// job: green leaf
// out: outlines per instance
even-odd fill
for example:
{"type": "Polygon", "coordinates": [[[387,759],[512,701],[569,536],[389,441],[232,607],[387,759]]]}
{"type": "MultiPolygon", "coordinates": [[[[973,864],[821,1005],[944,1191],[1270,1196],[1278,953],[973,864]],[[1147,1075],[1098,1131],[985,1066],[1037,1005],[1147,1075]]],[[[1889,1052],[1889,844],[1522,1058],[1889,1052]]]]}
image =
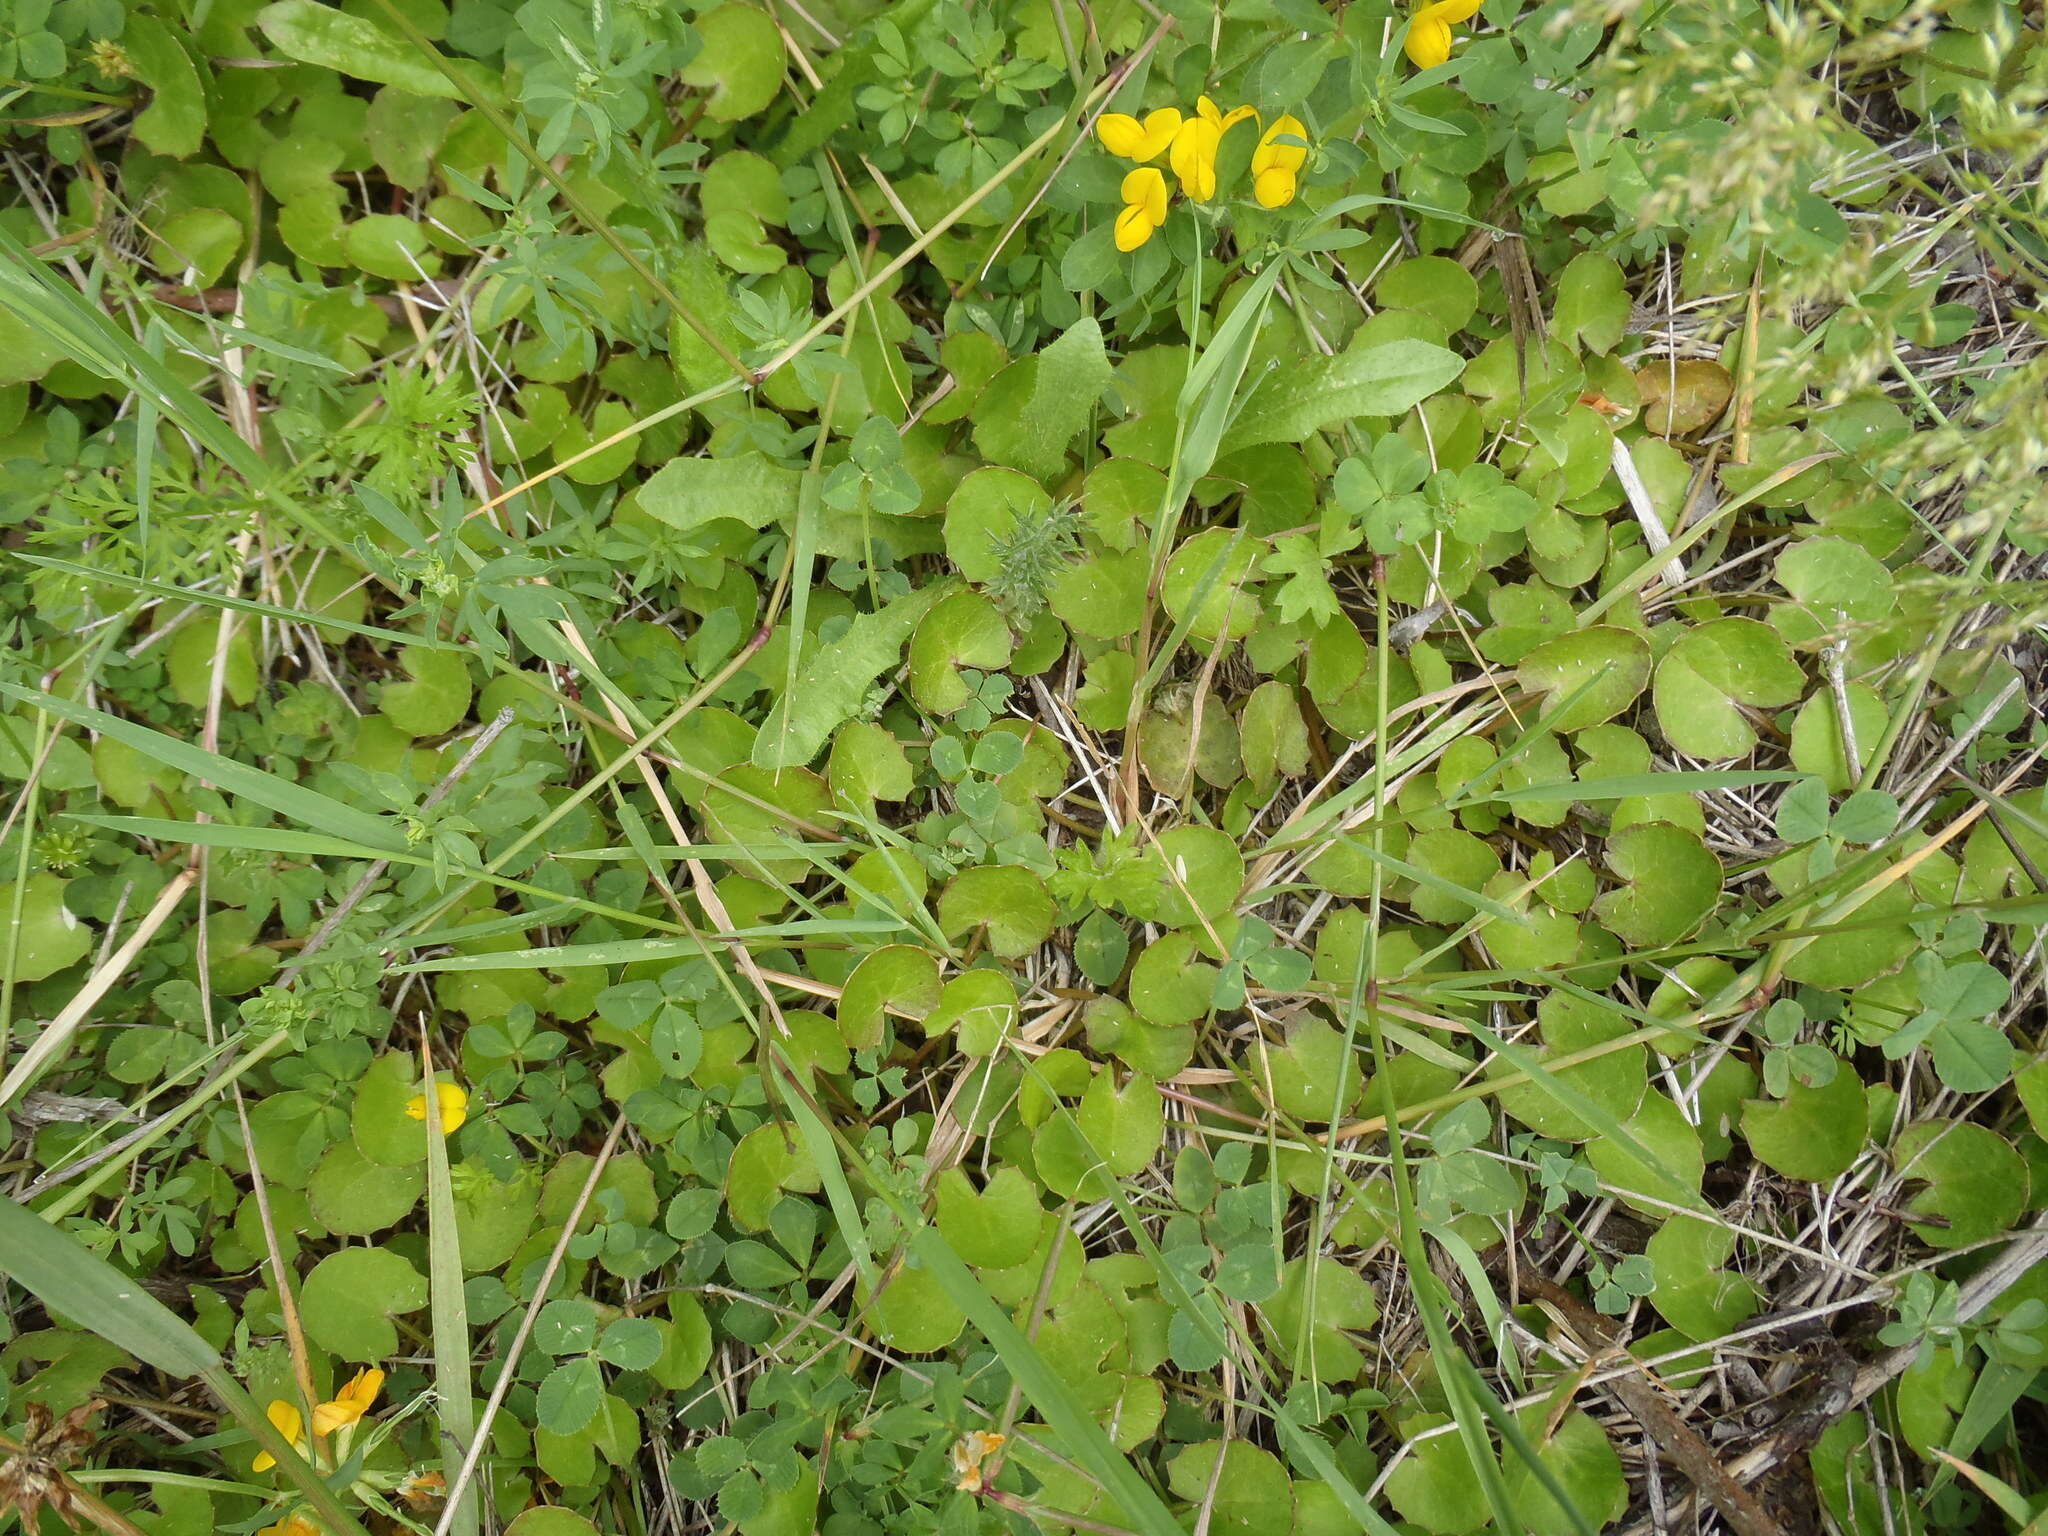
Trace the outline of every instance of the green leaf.
{"type": "Polygon", "coordinates": [[[1098,1071],[1084,1094],[1075,1116],[1080,1132],[1101,1158],[1109,1175],[1126,1179],[1134,1176],[1150,1162],[1163,1137],[1163,1103],[1157,1088],[1145,1077],[1134,1075],[1120,1088],[1109,1070],[1098,1071]]]}
{"type": "Polygon", "coordinates": [[[907,945],[890,945],[872,949],[863,957],[845,983],[837,1012],[841,1033],[848,1046],[864,1050],[881,1043],[886,1010],[893,1009],[920,1020],[938,1004],[940,998],[939,963],[926,951],[907,945]]]}
{"type": "Polygon", "coordinates": [[[290,58],[334,72],[397,87],[419,96],[461,99],[465,91],[405,41],[372,21],[311,0],[277,0],[256,13],[255,24],[273,46],[290,58]]]}
{"type": "Polygon", "coordinates": [[[1540,1403],[1525,1411],[1524,1425],[1538,1440],[1537,1460],[1553,1475],[1566,1501],[1562,1503],[1527,1464],[1513,1457],[1506,1478],[1515,1510],[1533,1536],[1582,1536],[1585,1531],[1599,1531],[1619,1519],[1628,1507],[1628,1488],[1620,1460],[1600,1423],[1581,1410],[1570,1409],[1552,1426],[1550,1404],[1540,1403]]]}
{"type": "Polygon", "coordinates": [[[1013,363],[989,382],[976,409],[975,442],[987,459],[1019,470],[1041,481],[1049,481],[1065,470],[1068,446],[1088,423],[1101,396],[1113,377],[1100,326],[1093,316],[1084,316],[1038,353],[1013,363]]]}
{"type": "Polygon", "coordinates": [[[1396,417],[1452,382],[1464,368],[1464,360],[1448,349],[1421,341],[1403,339],[1284,367],[1275,366],[1261,379],[1223,439],[1222,452],[1266,442],[1300,442],[1327,426],[1359,416],[1396,417]]]}
{"type": "Polygon", "coordinates": [[[386,684],[379,700],[379,708],[404,734],[416,738],[439,736],[455,728],[467,715],[473,691],[465,655],[455,650],[407,648],[400,655],[399,660],[412,681],[386,684]]]}
{"type": "Polygon", "coordinates": [[[416,1166],[395,1166],[369,1161],[351,1139],[332,1146],[315,1169],[306,1189],[315,1217],[335,1235],[368,1236],[392,1226],[412,1211],[426,1186],[423,1172],[416,1166]]]}
{"type": "Polygon", "coordinates": [[[1361,1275],[1335,1258],[1297,1256],[1284,1263],[1279,1290],[1259,1306],[1260,1320],[1273,1347],[1296,1370],[1326,1384],[1355,1380],[1365,1370],[1366,1356],[1349,1335],[1367,1335],[1380,1318],[1380,1308],[1374,1291],[1361,1275]]]}
{"type": "Polygon", "coordinates": [[[808,765],[841,725],[860,714],[877,679],[900,663],[904,645],[927,612],[954,590],[950,582],[932,581],[888,603],[878,612],[858,614],[836,640],[813,651],[803,664],[794,691],[776,702],[755,739],[751,760],[759,767],[774,769],[808,765]]]}
{"type": "Polygon", "coordinates": [[[983,1268],[1009,1268],[1027,1260],[1041,1238],[1044,1216],[1035,1186],[1014,1166],[1002,1166],[978,1192],[959,1169],[949,1169],[938,1179],[935,1218],[940,1232],[964,1261],[983,1268]]]}
{"type": "Polygon", "coordinates": [[[1717,858],[1692,831],[1663,822],[1643,822],[1626,828],[1608,840],[1607,864],[1625,886],[1599,897],[1592,909],[1597,920],[1625,942],[1640,947],[1660,947],[1678,942],[1698,928],[1713,910],[1720,893],[1723,872],[1717,858]]]}
{"type": "Polygon", "coordinates": [[[1743,709],[1792,703],[1804,693],[1805,677],[1780,636],[1766,625],[1747,619],[1721,619],[1685,630],[1658,664],[1653,692],[1660,726],[1673,747],[1694,757],[1713,759],[1740,756],[1756,744],[1757,734],[1743,716],[1743,709]]]}
{"type": "Polygon", "coordinates": [[[343,1361],[371,1364],[381,1362],[398,1351],[398,1337],[390,1317],[416,1312],[428,1304],[427,1282],[406,1258],[386,1247],[344,1248],[322,1259],[307,1276],[299,1302],[308,1337],[343,1361]]]}
{"type": "Polygon", "coordinates": [[[638,491],[638,502],[647,513],[673,527],[688,533],[716,519],[734,519],[756,529],[795,521],[802,474],[782,467],[760,453],[750,452],[730,458],[678,457],[656,472],[638,491]]]}
{"type": "Polygon", "coordinates": [[[1908,1223],[1911,1231],[1931,1248],[1950,1249],[1969,1248],[2011,1228],[2028,1205],[2029,1177],[2026,1163],[2006,1138],[1976,1123],[1926,1120],[1908,1127],[1892,1146],[1893,1170],[1904,1179],[1926,1183],[1905,1207],[1914,1215],[1940,1218],[1942,1225],[1925,1222],[1908,1223]]]}
{"type": "Polygon", "coordinates": [[[986,930],[990,951],[1005,958],[1020,958],[1036,949],[1051,934],[1056,914],[1052,901],[1039,877],[1027,868],[984,866],[962,871],[939,898],[938,918],[948,937],[961,937],[979,927],[986,930]]]}
{"type": "Polygon", "coordinates": [[[1294,1486],[1281,1462],[1269,1452],[1242,1439],[1205,1441],[1183,1447],[1167,1466],[1168,1485],[1177,1496],[1210,1512],[1208,1529],[1218,1536],[1273,1536],[1293,1530],[1294,1486]]]}
{"type": "Polygon", "coordinates": [[[762,112],[779,93],[784,66],[782,35],[770,15],[747,4],[727,3],[697,18],[695,25],[704,46],[680,72],[680,78],[689,86],[709,89],[705,113],[717,121],[730,123],[762,112]]]}
{"type": "Polygon", "coordinates": [[[554,1434],[573,1435],[585,1429],[596,1418],[604,1397],[602,1374],[596,1360],[586,1356],[556,1366],[542,1381],[536,1400],[537,1417],[541,1427],[554,1434]]]}
{"type": "Polygon", "coordinates": [[[1625,333],[1631,305],[1620,266],[1610,257],[1592,252],[1581,252],[1573,257],[1559,277],[1552,326],[1552,336],[1600,354],[1611,351],[1625,333]]]}
{"type": "Polygon", "coordinates": [[[404,848],[402,836],[390,822],[260,770],[115,716],[38,691],[0,683],[0,694],[35,706],[72,723],[127,744],[151,760],[206,781],[303,824],[354,843],[367,850],[396,850],[404,848]]]}
{"type": "MultiPolygon", "coordinates": [[[[1567,1141],[1588,1141],[1603,1129],[1597,1120],[1558,1092],[1564,1089],[1615,1123],[1631,1119],[1644,1097],[1647,1084],[1647,1047],[1641,1043],[1624,1044],[1570,1066],[1549,1067],[1549,1063],[1622,1040],[1630,1031],[1628,1019],[1608,1003],[1589,1001],[1564,992],[1551,992],[1539,1007],[1540,1049],[1521,1051],[1522,1061],[1504,1061],[1502,1066],[1526,1069],[1522,1062],[1547,1067],[1549,1082],[1530,1072],[1531,1081],[1502,1087],[1497,1096],[1505,1112],[1541,1135],[1567,1141]]],[[[1649,1191],[1664,1196],[1662,1187],[1649,1191]]]]}
{"type": "Polygon", "coordinates": [[[152,89],[152,101],[133,121],[134,138],[155,153],[180,159],[196,154],[203,144],[207,122],[206,91],[191,58],[164,22],[149,14],[130,10],[120,31],[120,46],[126,53],[137,78],[152,89]]]}
{"type": "Polygon", "coordinates": [[[1823,1085],[1811,1086],[1794,1078],[1783,1100],[1749,1100],[1743,1106],[1741,1122],[1743,1134],[1757,1158],[1786,1177],[1815,1182],[1830,1181],[1846,1171],[1863,1145],[1866,1130],[1864,1085],[1853,1070],[1841,1070],[1823,1085]]]}
{"type": "Polygon", "coordinates": [[[1634,631],[1596,625],[1547,642],[1526,653],[1518,666],[1518,681],[1529,690],[1547,694],[1544,719],[1548,728],[1560,734],[1578,731],[1614,718],[1639,696],[1650,677],[1651,659],[1648,643],[1634,631]]]}
{"type": "Polygon", "coordinates": [[[583,1515],[558,1505],[537,1505],[525,1509],[505,1526],[505,1536],[598,1536],[597,1527],[583,1515]]]}
{"type": "Polygon", "coordinates": [[[15,1281],[59,1315],[70,1318],[154,1368],[177,1377],[197,1377],[223,1365],[220,1354],[185,1323],[148,1293],[137,1279],[125,1275],[26,1208],[0,1198],[0,1274],[15,1281]]]}
{"type": "Polygon", "coordinates": [[[0,884],[0,916],[8,925],[5,936],[0,936],[0,973],[17,983],[37,982],[82,960],[95,945],[95,930],[75,915],[63,900],[68,882],[46,871],[31,875],[25,884],[0,884]],[[6,970],[11,947],[13,971],[6,970]]]}
{"type": "Polygon", "coordinates": [[[906,1265],[889,1277],[873,1302],[871,1316],[882,1339],[894,1348],[913,1353],[929,1353],[949,1348],[967,1322],[964,1313],[948,1294],[941,1281],[927,1270],[906,1265]]]}

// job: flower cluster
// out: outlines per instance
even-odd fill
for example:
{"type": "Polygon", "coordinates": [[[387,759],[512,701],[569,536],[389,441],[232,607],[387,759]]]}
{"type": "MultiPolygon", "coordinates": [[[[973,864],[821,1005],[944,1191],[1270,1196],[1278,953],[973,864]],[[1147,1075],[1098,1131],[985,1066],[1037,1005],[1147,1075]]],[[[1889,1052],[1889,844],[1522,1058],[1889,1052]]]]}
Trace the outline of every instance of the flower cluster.
{"type": "Polygon", "coordinates": [[[1454,41],[1452,26],[1467,21],[1479,10],[1482,0],[1434,0],[1416,11],[1411,17],[1404,39],[1404,48],[1411,61],[1421,70],[1444,64],[1448,61],[1454,41]]]}
{"type": "MultiPolygon", "coordinates": [[[[1209,97],[1201,96],[1196,114],[1185,117],[1175,108],[1157,109],[1141,119],[1125,114],[1104,114],[1097,122],[1098,138],[1112,155],[1137,163],[1121,182],[1122,208],[1115,224],[1115,244],[1125,253],[1141,247],[1164,222],[1171,202],[1164,173],[1151,163],[1164,155],[1183,195],[1197,203],[1213,201],[1218,189],[1216,162],[1225,133],[1242,120],[1260,121],[1256,110],[1247,104],[1223,113],[1209,97]]],[[[1262,134],[1252,155],[1253,195],[1261,206],[1270,209],[1288,205],[1297,195],[1299,174],[1307,161],[1306,130],[1292,114],[1279,116],[1262,134]]]]}
{"type": "MultiPolygon", "coordinates": [[[[334,1400],[317,1404],[313,1410],[312,1433],[314,1437],[324,1437],[358,1422],[373,1405],[385,1379],[385,1372],[375,1368],[361,1369],[338,1391],[334,1400]]],[[[308,1444],[304,1437],[304,1419],[299,1406],[284,1400],[272,1400],[265,1415],[278,1432],[303,1455],[307,1454],[308,1444]]],[[[277,1464],[269,1451],[262,1451],[252,1460],[252,1471],[260,1473],[277,1464]]]]}

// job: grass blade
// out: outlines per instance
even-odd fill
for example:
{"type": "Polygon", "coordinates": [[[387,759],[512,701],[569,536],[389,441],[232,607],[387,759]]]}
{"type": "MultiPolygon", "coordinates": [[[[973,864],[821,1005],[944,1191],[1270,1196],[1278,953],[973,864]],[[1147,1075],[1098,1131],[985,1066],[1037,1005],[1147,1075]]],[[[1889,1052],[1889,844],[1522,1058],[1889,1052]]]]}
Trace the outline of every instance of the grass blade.
{"type": "Polygon", "coordinates": [[[36,707],[86,729],[119,740],[155,762],[177,769],[293,820],[384,854],[403,849],[406,844],[395,826],[384,818],[348,806],[323,794],[134,722],[38,690],[0,683],[0,694],[36,707]]]}
{"type": "Polygon", "coordinates": [[[98,584],[116,586],[156,599],[182,601],[358,635],[390,645],[401,645],[412,649],[459,650],[463,648],[430,633],[407,633],[271,604],[227,594],[179,587],[144,577],[93,568],[57,558],[22,552],[11,552],[12,558],[98,584]]]}
{"type": "MultiPolygon", "coordinates": [[[[430,1321],[432,1326],[435,1394],[446,1487],[459,1489],[448,1528],[451,1536],[475,1536],[480,1524],[474,1484],[458,1487],[458,1474],[475,1436],[472,1353],[453,1191],[437,1093],[425,1094],[427,1117],[426,1200],[428,1239],[430,1321]]],[[[433,1060],[422,1045],[423,1082],[434,1081],[433,1060]]]]}
{"type": "Polygon", "coordinates": [[[192,1328],[148,1294],[139,1283],[80,1245],[74,1238],[13,1201],[0,1198],[0,1274],[13,1279],[50,1308],[85,1324],[92,1332],[165,1374],[203,1379],[262,1448],[269,1452],[338,1536],[368,1536],[361,1525],[341,1505],[332,1490],[281,1435],[250,1396],[229,1375],[221,1355],[192,1328]]]}

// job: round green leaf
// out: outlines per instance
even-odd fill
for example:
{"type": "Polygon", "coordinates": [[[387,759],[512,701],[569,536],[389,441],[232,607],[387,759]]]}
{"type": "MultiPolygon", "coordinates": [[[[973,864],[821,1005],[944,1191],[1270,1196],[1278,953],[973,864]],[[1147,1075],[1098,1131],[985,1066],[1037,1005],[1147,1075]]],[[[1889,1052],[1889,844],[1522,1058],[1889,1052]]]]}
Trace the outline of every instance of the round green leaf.
{"type": "Polygon", "coordinates": [[[1167,1464],[1169,1487],[1181,1499],[1208,1507],[1211,1516],[1208,1528],[1215,1536],[1284,1536],[1293,1529],[1294,1486],[1281,1463],[1270,1453],[1242,1439],[1202,1441],[1185,1447],[1167,1464]]]}
{"type": "MultiPolygon", "coordinates": [[[[1593,1050],[1632,1032],[1629,1020],[1616,1009],[1563,992],[1551,992],[1538,1007],[1541,1044],[1534,1055],[1556,1083],[1589,1100],[1616,1121],[1627,1121],[1642,1103],[1647,1083],[1647,1051],[1641,1042],[1613,1048],[1574,1065],[1551,1067],[1555,1059],[1593,1050]]],[[[1599,1127],[1533,1075],[1531,1081],[1502,1088],[1497,1097],[1504,1111],[1542,1135],[1569,1141],[1586,1141],[1599,1134],[1599,1127]]],[[[1516,1069],[1504,1060],[1499,1070],[1504,1073],[1516,1069]]]]}
{"type": "Polygon", "coordinates": [[[597,1536],[597,1528],[584,1516],[558,1505],[535,1505],[524,1510],[505,1526],[505,1536],[597,1536]]]}
{"type": "Polygon", "coordinates": [[[960,872],[939,898],[938,915],[943,932],[957,939],[977,929],[984,930],[991,953],[1013,959],[1029,954],[1051,934],[1056,914],[1053,903],[1038,875],[1020,866],[981,866],[960,872]]]}
{"type": "Polygon", "coordinates": [[[850,1048],[865,1049],[881,1043],[886,1012],[892,1009],[921,1020],[939,1003],[940,991],[938,962],[923,950],[907,945],[889,945],[873,950],[863,958],[845,982],[837,1013],[841,1034],[850,1048]]]}
{"type": "Polygon", "coordinates": [[[1276,1355],[1323,1384],[1355,1380],[1365,1368],[1366,1355],[1346,1334],[1364,1334],[1377,1323],[1381,1311],[1374,1290],[1354,1268],[1332,1257],[1318,1257],[1312,1262],[1300,1255],[1283,1264],[1280,1289],[1259,1306],[1260,1321],[1276,1355]]]}
{"type": "Polygon", "coordinates": [[[1595,919],[1626,943],[1645,948],[1671,945],[1693,932],[1712,911],[1721,891],[1722,872],[1719,862],[1694,833],[1665,822],[1643,822],[1626,828],[1608,840],[1607,865],[1625,885],[1600,897],[1591,908],[1595,919]]]}
{"type": "Polygon", "coordinates": [[[1160,864],[1160,895],[1154,918],[1173,927],[1196,927],[1206,920],[1213,923],[1234,907],[1245,876],[1245,864],[1234,839],[1214,828],[1191,824],[1166,831],[1157,839],[1156,854],[1160,864]]]}
{"type": "Polygon", "coordinates": [[[438,274],[441,258],[421,225],[398,215],[370,214],[349,225],[345,237],[346,262],[368,275],[400,283],[414,282],[438,274]]]}
{"type": "Polygon", "coordinates": [[[1242,639],[1257,623],[1260,606],[1251,583],[1255,566],[1264,551],[1264,544],[1230,528],[1211,528],[1184,541],[1169,559],[1161,587],[1161,602],[1175,623],[1187,622],[1190,634],[1198,641],[1212,643],[1220,637],[1242,639]]]}
{"type": "Polygon", "coordinates": [[[343,1236],[367,1236],[391,1226],[411,1212],[424,1189],[424,1173],[419,1166],[393,1166],[370,1161],[352,1140],[335,1143],[315,1169],[306,1189],[315,1215],[330,1231],[343,1236]]]}
{"type": "Polygon", "coordinates": [[[1650,676],[1651,660],[1648,643],[1632,631],[1597,625],[1538,645],[1523,656],[1516,672],[1522,687],[1547,695],[1544,706],[1547,727],[1561,734],[1582,730],[1614,718],[1640,695],[1650,676]]]}
{"type": "Polygon", "coordinates": [[[1696,758],[1723,759],[1747,753],[1756,743],[1756,733],[1744,717],[1743,709],[1789,704],[1801,696],[1806,677],[1777,632],[1753,619],[1720,619],[1685,630],[1658,663],[1653,694],[1661,729],[1674,748],[1696,758]]]}
{"type": "MultiPolygon", "coordinates": [[[[14,947],[12,978],[16,983],[37,982],[81,960],[94,947],[95,931],[70,911],[63,898],[68,882],[44,871],[31,875],[25,883],[0,884],[0,913],[12,919],[17,899],[20,903],[20,921],[8,929],[14,947]]],[[[5,968],[7,951],[0,946],[0,968],[5,968]]]]}
{"type": "Polygon", "coordinates": [[[1634,1116],[1622,1123],[1622,1129],[1652,1158],[1649,1165],[1626,1142],[1608,1137],[1596,1137],[1587,1145],[1588,1160],[1605,1185],[1619,1195],[1623,1203],[1656,1221],[1664,1220],[1671,1204],[1682,1204],[1685,1196],[1698,1194],[1706,1167],[1700,1135],[1673,1101],[1663,1093],[1653,1090],[1646,1092],[1634,1116]],[[1633,1193],[1661,1203],[1651,1204],[1629,1198],[1633,1193]]]}
{"type": "Polygon", "coordinates": [[[398,1336],[389,1318],[416,1312],[428,1303],[427,1283],[410,1262],[385,1247],[343,1248],[320,1261],[307,1277],[300,1299],[301,1315],[309,1338],[341,1360],[358,1363],[379,1363],[398,1352],[398,1336]]]}
{"type": "Polygon", "coordinates": [[[1892,1148],[1893,1170],[1908,1180],[1925,1183],[1906,1205],[1914,1215],[1940,1219],[1941,1226],[1926,1221],[1908,1224],[1915,1235],[1929,1246],[1946,1249],[1967,1248],[2010,1229],[2027,1207],[2030,1182],[2026,1163],[2005,1136],[1972,1122],[1922,1121],[1905,1129],[1892,1148]]]}
{"type": "Polygon", "coordinates": [[[1215,986],[1216,967],[1197,959],[1195,940],[1186,933],[1172,932],[1145,948],[1133,966],[1129,984],[1129,1002],[1142,1018],[1155,1025],[1178,1025],[1191,1023],[1208,1013],[1215,986]]]}
{"type": "Polygon", "coordinates": [[[382,712],[407,735],[417,738],[437,736],[452,730],[466,717],[473,692],[465,654],[459,650],[407,647],[400,652],[400,662],[413,681],[387,684],[378,703],[382,712]]]}
{"type": "Polygon", "coordinates": [[[352,1133],[356,1145],[370,1161],[389,1166],[402,1166],[423,1162],[427,1153],[426,1124],[406,1114],[410,1101],[421,1095],[419,1065],[403,1052],[388,1052],[376,1058],[358,1081],[352,1113],[352,1133]]]}
{"type": "Polygon", "coordinates": [[[1757,1158],[1786,1177],[1816,1182],[1830,1181],[1846,1171],[1863,1145],[1866,1130],[1863,1082],[1846,1065],[1826,1083],[1814,1087],[1794,1077],[1781,1100],[1753,1099],[1742,1105],[1741,1130],[1757,1158]]]}
{"type": "Polygon", "coordinates": [[[1453,1429],[1421,1440],[1421,1432],[1451,1424],[1447,1416],[1430,1414],[1404,1420],[1399,1428],[1410,1444],[1408,1454],[1388,1475],[1385,1492],[1398,1514],[1436,1536],[1464,1536],[1487,1524],[1491,1508],[1462,1436],[1453,1429]]]}
{"type": "Polygon", "coordinates": [[[956,1045],[964,1056],[985,1057],[999,1050],[1018,1019],[1016,986],[1002,971],[976,966],[947,981],[940,991],[938,1003],[923,1022],[927,1035],[936,1036],[950,1029],[956,1031],[956,1045]]]}
{"type": "Polygon", "coordinates": [[[935,1219],[942,1235],[964,1263],[1003,1269],[1025,1262],[1037,1243],[1045,1217],[1035,1188],[1016,1167],[1000,1167],[978,1192],[960,1169],[949,1169],[938,1180],[935,1219]]]}
{"type": "Polygon", "coordinates": [[[1381,308],[1419,311],[1440,322],[1446,334],[1456,333],[1471,318],[1479,299],[1479,285],[1468,270],[1456,260],[1441,256],[1422,256],[1405,259],[1381,274],[1374,294],[1381,308]]]}
{"type": "Polygon", "coordinates": [[[1011,632],[1001,614],[988,599],[973,591],[960,591],[943,598],[923,617],[911,639],[908,651],[910,694],[923,708],[935,714],[953,714],[976,695],[959,670],[964,666],[990,671],[1009,662],[1013,647],[1011,632]]]}
{"type": "Polygon", "coordinates": [[[769,1213],[784,1189],[813,1194],[820,1188],[820,1173],[791,1128],[774,1122],[757,1127],[740,1140],[729,1160],[725,1185],[728,1210],[734,1224],[749,1232],[767,1229],[769,1213]]]}
{"type": "Polygon", "coordinates": [[[930,1270],[911,1268],[907,1263],[895,1270],[871,1305],[870,1315],[878,1335],[893,1349],[911,1353],[932,1353],[947,1348],[959,1335],[966,1322],[965,1315],[930,1270]]]}
{"type": "Polygon", "coordinates": [[[779,91],[784,64],[784,51],[780,31],[769,15],[749,5],[728,2],[697,18],[695,23],[704,47],[679,73],[685,84],[711,91],[704,111],[716,121],[729,122],[750,117],[766,108],[779,91]]]}
{"type": "Polygon", "coordinates": [[[1517,1514],[1533,1536],[1577,1536],[1586,1526],[1598,1531],[1619,1519],[1628,1507],[1628,1487],[1619,1458],[1601,1425],[1582,1410],[1571,1409],[1551,1428],[1549,1403],[1536,1404],[1522,1414],[1524,1430],[1537,1445],[1537,1459],[1557,1483],[1567,1503],[1563,1503],[1519,1456],[1507,1457],[1507,1487],[1517,1514]]]}

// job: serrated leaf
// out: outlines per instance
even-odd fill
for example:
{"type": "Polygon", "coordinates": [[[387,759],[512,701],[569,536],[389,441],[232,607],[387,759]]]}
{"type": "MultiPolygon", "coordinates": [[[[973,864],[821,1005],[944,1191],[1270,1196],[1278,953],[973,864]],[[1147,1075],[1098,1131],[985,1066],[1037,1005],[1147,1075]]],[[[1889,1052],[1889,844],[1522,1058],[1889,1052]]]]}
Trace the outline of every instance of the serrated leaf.
{"type": "Polygon", "coordinates": [[[792,693],[776,702],[755,739],[751,758],[757,766],[772,769],[805,766],[821,751],[840,726],[860,713],[875,680],[901,662],[904,645],[925,614],[955,588],[951,582],[931,582],[889,602],[879,611],[857,615],[840,637],[816,650],[803,665],[792,693]]]}
{"type": "Polygon", "coordinates": [[[760,453],[750,452],[727,458],[690,457],[674,459],[653,475],[638,491],[639,504],[648,514],[686,533],[716,519],[735,519],[757,529],[793,520],[797,510],[801,472],[784,468],[760,453]]]}
{"type": "Polygon", "coordinates": [[[1038,353],[1014,363],[989,384],[975,423],[974,441],[988,459],[1046,481],[1065,468],[1068,446],[1084,427],[1113,376],[1099,323],[1086,315],[1038,353]]]}
{"type": "Polygon", "coordinates": [[[1322,428],[1357,416],[1398,416],[1451,383],[1462,373],[1466,361],[1446,348],[1418,340],[1402,339],[1274,370],[1262,378],[1223,438],[1221,453],[1265,442],[1301,442],[1322,428]]]}

